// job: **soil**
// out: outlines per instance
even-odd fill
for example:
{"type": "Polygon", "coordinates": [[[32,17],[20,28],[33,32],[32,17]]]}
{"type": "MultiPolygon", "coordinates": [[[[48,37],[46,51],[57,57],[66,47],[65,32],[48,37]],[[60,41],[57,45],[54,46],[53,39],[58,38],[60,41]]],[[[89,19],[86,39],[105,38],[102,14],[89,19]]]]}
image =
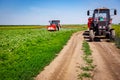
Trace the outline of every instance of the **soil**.
{"type": "Polygon", "coordinates": [[[120,49],[117,49],[114,43],[109,40],[110,39],[105,39],[105,37],[95,37],[95,41],[91,42],[89,42],[88,38],[89,38],[87,33],[89,32],[87,30],[84,34],[85,41],[86,39],[89,43],[90,47],[92,51],[92,56],[94,60],[94,63],[96,66],[95,74],[93,80],[120,80],[120,49]]]}
{"type": "Polygon", "coordinates": [[[120,50],[115,47],[114,43],[110,42],[108,42],[108,40],[96,38],[97,39],[93,42],[89,42],[88,37],[89,39],[88,32],[88,31],[85,32],[80,32],[74,33],[66,45],[61,51],[55,59],[47,66],[46,66],[42,72],[36,76],[35,80],[79,80],[78,77],[78,76],[81,72],[80,68],[78,68],[82,65],[84,65],[84,62],[82,58],[83,54],[82,46],[83,40],[87,40],[89,43],[90,47],[92,51],[92,55],[94,62],[95,66],[96,64],[96,70],[95,68],[93,80],[120,80],[120,50]]]}

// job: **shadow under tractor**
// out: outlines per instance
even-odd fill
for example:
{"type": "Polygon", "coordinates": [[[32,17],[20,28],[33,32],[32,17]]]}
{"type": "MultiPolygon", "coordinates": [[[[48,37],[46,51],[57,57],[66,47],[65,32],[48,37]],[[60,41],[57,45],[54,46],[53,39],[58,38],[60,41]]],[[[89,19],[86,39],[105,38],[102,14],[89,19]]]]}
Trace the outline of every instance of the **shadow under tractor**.
{"type": "Polygon", "coordinates": [[[88,20],[89,35],[90,41],[94,41],[94,38],[97,36],[103,36],[107,39],[114,40],[115,38],[115,30],[113,29],[111,23],[112,25],[112,20],[111,16],[112,16],[110,13],[112,10],[114,14],[112,15],[117,15],[117,10],[115,9],[102,8],[98,8],[94,10],[89,10],[87,11],[87,15],[90,16],[90,12],[94,13],[91,15],[93,17],[89,17],[88,20]]]}

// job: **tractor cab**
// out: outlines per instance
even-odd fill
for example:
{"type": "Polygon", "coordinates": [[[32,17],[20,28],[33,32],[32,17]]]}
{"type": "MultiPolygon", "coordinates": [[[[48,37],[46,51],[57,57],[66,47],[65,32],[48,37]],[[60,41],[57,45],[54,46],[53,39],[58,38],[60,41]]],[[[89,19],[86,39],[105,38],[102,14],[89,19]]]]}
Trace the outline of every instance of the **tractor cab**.
{"type": "MultiPolygon", "coordinates": [[[[102,35],[109,36],[110,39],[111,35],[112,34],[113,36],[113,29],[111,28],[112,20],[110,12],[113,10],[114,10],[114,15],[118,14],[117,13],[116,9],[101,8],[98,8],[91,11],[93,12],[92,17],[89,17],[88,20],[88,27],[90,31],[90,36],[91,34],[90,38],[92,38],[92,41],[95,36],[96,35],[101,36],[102,35]],[[112,30],[112,33],[111,32],[112,30]]],[[[90,11],[92,10],[88,10],[87,13],[88,17],[90,15],[90,11]]]]}
{"type": "MultiPolygon", "coordinates": [[[[98,8],[94,10],[93,11],[92,18],[91,16],[88,20],[88,22],[90,22],[94,23],[92,25],[95,27],[99,26],[103,26],[108,27],[109,24],[111,24],[112,20],[110,13],[110,9],[106,8],[98,8]],[[91,21],[91,20],[92,20],[93,21],[91,21]]],[[[88,17],[90,14],[90,10],[88,10],[87,13],[88,17]]],[[[114,11],[114,15],[116,15],[116,8],[114,11]]],[[[90,24],[89,27],[90,29],[90,24]]],[[[92,26],[91,28],[93,28],[92,26]]]]}
{"type": "Polygon", "coordinates": [[[101,28],[106,29],[104,28],[108,27],[108,25],[110,21],[110,10],[106,8],[101,8],[103,9],[96,9],[94,10],[93,19],[93,25],[97,27],[97,25],[100,26],[102,26],[98,28],[101,28]]]}
{"type": "Polygon", "coordinates": [[[59,31],[61,27],[60,24],[60,20],[53,20],[49,21],[50,24],[51,25],[47,26],[47,30],[50,31],[57,31],[58,30],[59,31]]]}
{"type": "Polygon", "coordinates": [[[93,17],[95,22],[96,20],[96,22],[99,21],[109,21],[110,19],[110,13],[109,9],[95,9],[94,12],[93,17]]]}

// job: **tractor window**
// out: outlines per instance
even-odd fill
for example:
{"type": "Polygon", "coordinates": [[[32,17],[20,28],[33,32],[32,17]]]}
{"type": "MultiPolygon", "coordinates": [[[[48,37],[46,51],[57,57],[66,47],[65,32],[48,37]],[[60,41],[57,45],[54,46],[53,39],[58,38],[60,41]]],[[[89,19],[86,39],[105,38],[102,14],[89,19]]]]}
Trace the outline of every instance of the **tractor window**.
{"type": "Polygon", "coordinates": [[[58,22],[52,22],[52,24],[56,24],[57,26],[58,22]]]}
{"type": "Polygon", "coordinates": [[[96,21],[100,20],[98,21],[106,21],[107,17],[107,14],[105,13],[95,13],[95,17],[94,20],[96,21]]]}

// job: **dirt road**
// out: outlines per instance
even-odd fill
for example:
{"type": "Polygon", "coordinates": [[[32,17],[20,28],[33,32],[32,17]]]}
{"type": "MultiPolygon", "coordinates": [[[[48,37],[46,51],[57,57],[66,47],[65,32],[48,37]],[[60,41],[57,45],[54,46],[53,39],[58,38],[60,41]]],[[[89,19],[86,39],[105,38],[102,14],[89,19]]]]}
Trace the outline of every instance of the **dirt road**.
{"type": "Polygon", "coordinates": [[[69,41],[68,42],[66,46],[64,46],[64,47],[57,57],[53,60],[49,66],[45,67],[45,71],[44,69],[36,78],[36,80],[77,80],[78,77],[77,76],[79,71],[77,70],[79,70],[77,66],[80,66],[81,62],[82,61],[81,56],[83,53],[83,51],[81,49],[83,40],[82,33],[83,32],[78,32],[74,34],[73,35],[69,41]]]}
{"type": "MultiPolygon", "coordinates": [[[[109,41],[109,40],[102,38],[96,37],[94,42],[89,42],[90,47],[92,51],[92,55],[94,60],[94,64],[97,65],[95,73],[93,80],[120,80],[120,50],[116,48],[114,43],[110,42],[109,41]]],[[[86,40],[88,39],[88,35],[84,35],[84,36],[86,40]]]]}
{"type": "MultiPolygon", "coordinates": [[[[64,47],[55,59],[47,66],[44,69],[35,79],[36,80],[80,80],[78,79],[78,75],[81,71],[80,68],[77,67],[80,66],[85,63],[84,62],[81,56],[83,55],[82,46],[82,44],[85,37],[85,39],[89,36],[85,35],[83,37],[83,32],[78,32],[74,34],[73,35],[69,41],[68,42],[66,46],[64,46],[64,47]]],[[[94,60],[94,64],[97,65],[95,72],[95,74],[93,80],[120,80],[120,55],[119,51],[120,52],[115,46],[113,43],[107,42],[103,40],[104,41],[89,42],[90,47],[92,51],[92,55],[94,60]]]]}
{"type": "Polygon", "coordinates": [[[94,78],[94,80],[120,80],[120,54],[118,50],[116,48],[113,43],[105,42],[92,42],[90,43],[89,43],[93,52],[92,54],[94,59],[94,61],[97,66],[94,78]]]}

